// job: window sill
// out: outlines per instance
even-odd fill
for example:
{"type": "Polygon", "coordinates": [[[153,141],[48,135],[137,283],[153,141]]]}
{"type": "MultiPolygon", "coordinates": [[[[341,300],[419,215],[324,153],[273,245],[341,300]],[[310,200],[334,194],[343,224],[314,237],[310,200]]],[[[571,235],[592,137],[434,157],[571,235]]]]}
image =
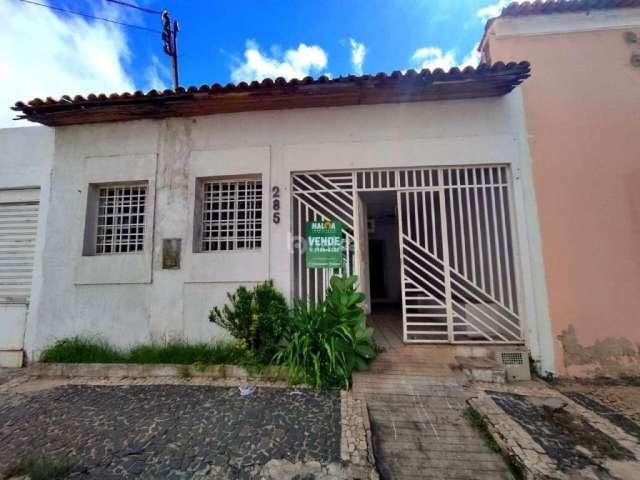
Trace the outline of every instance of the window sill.
{"type": "Polygon", "coordinates": [[[130,257],[137,256],[144,256],[146,252],[142,251],[143,252],[117,252],[113,253],[95,254],[83,254],[82,257],[85,258],[100,258],[104,257],[109,258],[124,256],[130,257]]]}
{"type": "Polygon", "coordinates": [[[228,250],[206,251],[194,251],[193,254],[200,254],[221,255],[236,255],[247,254],[260,253],[264,250],[261,247],[256,249],[242,249],[228,250]]]}

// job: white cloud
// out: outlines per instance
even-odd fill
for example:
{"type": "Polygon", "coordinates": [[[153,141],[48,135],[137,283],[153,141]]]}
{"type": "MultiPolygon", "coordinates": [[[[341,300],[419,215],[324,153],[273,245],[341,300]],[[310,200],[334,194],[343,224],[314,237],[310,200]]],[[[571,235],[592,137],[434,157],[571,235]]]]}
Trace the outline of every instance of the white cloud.
{"type": "Polygon", "coordinates": [[[425,68],[432,70],[440,68],[446,71],[453,67],[457,67],[462,69],[469,66],[476,67],[480,64],[480,52],[478,52],[478,43],[463,57],[461,62],[458,61],[454,50],[447,50],[445,53],[440,47],[425,47],[417,49],[411,58],[413,67],[417,70],[421,70],[425,68]]]}
{"type": "Polygon", "coordinates": [[[498,3],[487,6],[480,9],[476,12],[477,17],[484,23],[491,18],[499,16],[503,8],[507,6],[511,3],[520,3],[520,0],[499,0],[498,3]]]}
{"type": "Polygon", "coordinates": [[[425,47],[416,50],[412,57],[413,65],[418,69],[424,69],[426,68],[432,70],[436,68],[442,68],[443,70],[447,70],[456,65],[456,62],[454,52],[451,50],[444,52],[439,47],[425,47]]]}
{"type": "Polygon", "coordinates": [[[455,66],[462,69],[468,66],[477,67],[480,62],[480,54],[477,50],[478,45],[476,44],[463,58],[461,62],[458,62],[454,50],[450,50],[445,52],[440,48],[431,46],[421,48],[415,51],[412,57],[412,66],[417,70],[425,69],[433,70],[436,68],[440,68],[446,71],[455,66]]]}
{"type": "Polygon", "coordinates": [[[467,66],[477,67],[481,60],[481,54],[478,50],[478,44],[476,44],[468,54],[464,57],[460,65],[461,69],[467,66]]]}
{"type": "MultiPolygon", "coordinates": [[[[122,66],[129,61],[131,56],[125,35],[118,26],[101,22],[90,23],[79,17],[59,17],[49,9],[10,0],[0,0],[0,9],[3,13],[3,25],[0,31],[0,116],[0,127],[23,126],[29,123],[11,121],[15,113],[8,109],[18,100],[26,101],[36,97],[84,94],[105,92],[109,93],[133,90],[133,82],[122,66]]],[[[100,13],[108,12],[111,19],[118,14],[104,8],[100,13]]]]}
{"type": "Polygon", "coordinates": [[[277,49],[272,49],[273,56],[268,56],[261,52],[257,44],[252,41],[247,41],[246,48],[244,55],[245,60],[232,68],[231,75],[232,80],[237,83],[243,81],[247,82],[269,78],[283,77],[288,80],[295,78],[301,79],[306,76],[319,73],[326,67],[328,62],[327,55],[323,49],[315,45],[310,46],[300,43],[296,49],[290,49],[280,56],[277,49]]]}
{"type": "Polygon", "coordinates": [[[153,55],[152,58],[152,63],[145,69],[144,76],[146,83],[145,90],[149,90],[154,89],[158,91],[162,91],[169,88],[172,88],[171,71],[169,67],[161,62],[157,56],[153,55]]]}
{"type": "Polygon", "coordinates": [[[351,55],[351,59],[354,69],[355,73],[358,75],[362,75],[363,71],[363,66],[364,60],[366,53],[366,48],[364,44],[356,41],[352,38],[350,38],[351,55]]]}

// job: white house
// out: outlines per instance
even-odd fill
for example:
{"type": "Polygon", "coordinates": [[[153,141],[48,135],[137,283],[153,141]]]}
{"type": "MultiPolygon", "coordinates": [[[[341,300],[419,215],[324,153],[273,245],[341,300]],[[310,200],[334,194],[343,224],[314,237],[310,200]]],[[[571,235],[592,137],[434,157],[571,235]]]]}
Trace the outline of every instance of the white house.
{"type": "MultiPolygon", "coordinates": [[[[172,91],[36,100],[14,107],[23,117],[50,127],[32,147],[28,128],[12,134],[21,147],[0,158],[0,172],[19,170],[33,158],[44,173],[39,179],[22,182],[48,192],[48,212],[39,211],[47,233],[37,241],[43,256],[36,266],[23,347],[30,360],[55,339],[73,335],[98,335],[118,345],[180,337],[193,341],[217,340],[227,335],[206,319],[209,308],[226,302],[226,292],[270,278],[289,297],[315,302],[323,296],[330,270],[307,269],[304,260],[304,223],[315,220],[341,220],[346,245],[344,269],[358,274],[369,296],[374,328],[377,311],[395,309],[405,342],[525,344],[543,369],[553,371],[553,354],[529,152],[519,85],[530,73],[525,62],[441,71],[328,79],[266,80],[260,83],[182,88],[172,91]]],[[[15,185],[0,178],[0,203],[15,185]]]]}

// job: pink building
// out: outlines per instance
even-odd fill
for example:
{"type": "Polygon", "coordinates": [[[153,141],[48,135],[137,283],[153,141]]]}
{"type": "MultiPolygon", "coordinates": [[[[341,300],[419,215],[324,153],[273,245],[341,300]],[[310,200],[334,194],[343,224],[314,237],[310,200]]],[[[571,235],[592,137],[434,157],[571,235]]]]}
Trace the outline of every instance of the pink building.
{"type": "Polygon", "coordinates": [[[640,17],[640,0],[608,0],[510,4],[500,16],[489,21],[479,47],[485,61],[490,63],[523,59],[531,63],[532,77],[522,86],[541,230],[550,315],[554,334],[556,370],[562,375],[640,375],[640,17]]]}

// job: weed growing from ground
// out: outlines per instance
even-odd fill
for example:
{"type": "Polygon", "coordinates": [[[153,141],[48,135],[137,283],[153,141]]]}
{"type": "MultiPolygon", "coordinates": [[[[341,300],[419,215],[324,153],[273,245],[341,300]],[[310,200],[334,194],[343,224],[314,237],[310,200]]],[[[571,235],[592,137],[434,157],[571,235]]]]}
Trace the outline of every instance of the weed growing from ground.
{"type": "Polygon", "coordinates": [[[30,480],[62,480],[67,478],[71,472],[72,468],[71,462],[66,459],[61,460],[42,455],[27,457],[23,459],[5,474],[5,478],[11,478],[17,476],[28,476],[30,480]]]}
{"type": "Polygon", "coordinates": [[[198,361],[192,364],[195,371],[199,373],[204,373],[206,370],[207,364],[203,362],[199,361],[198,361]]]}
{"type": "Polygon", "coordinates": [[[485,418],[476,410],[468,406],[464,413],[464,417],[469,424],[481,432],[485,442],[489,449],[495,452],[499,452],[502,450],[489,430],[485,418]]]}

